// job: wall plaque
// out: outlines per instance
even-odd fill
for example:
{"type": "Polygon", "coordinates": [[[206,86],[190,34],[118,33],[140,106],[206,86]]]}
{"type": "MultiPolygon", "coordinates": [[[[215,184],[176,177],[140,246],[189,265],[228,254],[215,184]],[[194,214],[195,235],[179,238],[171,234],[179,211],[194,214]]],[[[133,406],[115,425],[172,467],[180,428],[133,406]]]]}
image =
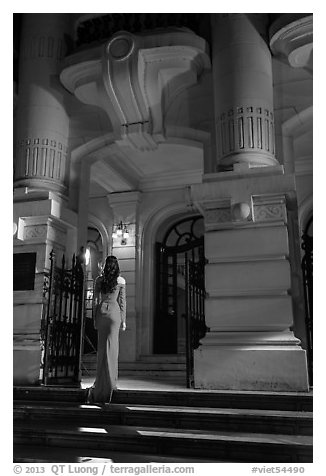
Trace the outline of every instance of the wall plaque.
{"type": "Polygon", "coordinates": [[[13,291],[28,290],[34,290],[35,274],[36,256],[36,252],[30,253],[14,253],[13,258],[13,291]]]}

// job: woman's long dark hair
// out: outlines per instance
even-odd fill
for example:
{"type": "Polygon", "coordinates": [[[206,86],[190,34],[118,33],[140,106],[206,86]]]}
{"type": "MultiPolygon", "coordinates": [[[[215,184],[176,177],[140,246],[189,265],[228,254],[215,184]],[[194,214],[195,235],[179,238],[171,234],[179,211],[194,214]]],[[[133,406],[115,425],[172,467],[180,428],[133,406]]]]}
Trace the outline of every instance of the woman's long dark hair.
{"type": "Polygon", "coordinates": [[[106,294],[113,292],[117,285],[117,279],[120,273],[118,261],[116,257],[111,255],[106,258],[105,264],[104,268],[102,272],[101,288],[101,292],[106,294]]]}

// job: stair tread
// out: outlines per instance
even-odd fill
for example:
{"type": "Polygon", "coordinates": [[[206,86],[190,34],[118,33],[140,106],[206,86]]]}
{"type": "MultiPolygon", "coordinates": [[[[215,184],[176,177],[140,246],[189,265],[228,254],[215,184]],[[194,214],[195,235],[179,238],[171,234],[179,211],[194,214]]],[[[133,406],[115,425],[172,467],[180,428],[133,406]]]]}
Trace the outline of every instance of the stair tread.
{"type": "MultiPolygon", "coordinates": [[[[312,391],[306,392],[287,392],[279,391],[275,392],[269,391],[259,391],[237,390],[198,389],[190,389],[186,388],[176,389],[162,389],[160,388],[148,390],[144,389],[119,389],[119,380],[118,385],[117,393],[127,393],[131,392],[134,394],[151,394],[155,395],[160,393],[163,394],[167,392],[176,394],[185,393],[200,396],[210,395],[214,394],[218,395],[235,396],[258,396],[262,397],[266,396],[273,397],[286,397],[301,398],[303,397],[311,399],[313,396],[312,391]]],[[[70,393],[78,393],[84,391],[80,388],[65,387],[53,386],[14,386],[14,391],[37,392],[41,391],[44,392],[58,392],[63,394],[70,393]]]]}
{"type": "Polygon", "coordinates": [[[39,406],[44,410],[53,410],[59,412],[63,410],[71,412],[72,411],[94,412],[98,411],[103,412],[104,409],[107,412],[147,412],[164,413],[178,413],[192,415],[200,414],[201,415],[222,415],[245,416],[274,417],[290,418],[311,419],[313,416],[313,412],[305,411],[273,410],[247,409],[240,408],[198,407],[192,407],[165,405],[156,405],[124,404],[114,403],[106,404],[101,406],[78,403],[72,404],[71,402],[53,401],[49,404],[49,401],[37,401],[37,405],[32,401],[17,401],[13,404],[15,409],[22,409],[37,410],[39,406]]]}
{"type": "Polygon", "coordinates": [[[135,453],[122,451],[87,449],[70,447],[48,447],[42,446],[41,450],[39,445],[21,445],[17,444],[14,448],[13,458],[15,463],[24,462],[24,463],[45,462],[86,463],[91,464],[111,462],[118,463],[167,463],[201,463],[218,462],[208,458],[183,457],[173,456],[142,453],[135,453]]]}
{"type": "Polygon", "coordinates": [[[37,427],[35,422],[23,422],[15,427],[14,434],[18,432],[31,432],[35,435],[40,432],[42,436],[59,433],[62,438],[64,434],[68,436],[84,435],[103,438],[105,437],[122,438],[140,438],[145,437],[152,438],[172,438],[192,440],[241,442],[243,443],[256,444],[304,446],[308,447],[312,446],[313,436],[299,435],[283,435],[264,433],[252,433],[204,430],[192,430],[172,428],[165,428],[138,426],[114,425],[103,425],[97,428],[84,426],[80,426],[73,428],[68,424],[55,421],[49,426],[48,422],[37,422],[37,427]]]}

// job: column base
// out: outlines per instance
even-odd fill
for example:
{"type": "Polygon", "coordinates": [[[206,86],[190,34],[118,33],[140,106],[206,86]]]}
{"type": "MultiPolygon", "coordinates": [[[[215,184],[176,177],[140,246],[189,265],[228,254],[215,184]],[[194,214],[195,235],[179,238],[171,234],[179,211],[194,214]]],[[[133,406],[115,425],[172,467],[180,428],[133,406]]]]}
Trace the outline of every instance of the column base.
{"type": "Polygon", "coordinates": [[[288,392],[303,391],[308,391],[309,387],[307,369],[306,352],[299,347],[289,349],[276,347],[263,349],[259,348],[242,348],[231,346],[217,348],[212,346],[202,346],[194,352],[195,388],[225,390],[250,391],[284,391],[288,392]]]}
{"type": "Polygon", "coordinates": [[[33,346],[34,345],[23,346],[25,345],[14,346],[13,353],[13,385],[38,385],[40,382],[40,369],[41,353],[40,344],[33,346]]]}

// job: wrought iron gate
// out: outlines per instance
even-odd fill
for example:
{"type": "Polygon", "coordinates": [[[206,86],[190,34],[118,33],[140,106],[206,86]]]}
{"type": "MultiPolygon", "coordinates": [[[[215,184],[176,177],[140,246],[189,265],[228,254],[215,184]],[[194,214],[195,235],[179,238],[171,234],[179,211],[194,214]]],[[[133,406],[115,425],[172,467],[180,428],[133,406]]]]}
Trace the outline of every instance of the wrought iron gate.
{"type": "Polygon", "coordinates": [[[80,371],[81,349],[83,326],[84,286],[84,275],[82,265],[74,254],[71,268],[67,269],[64,255],[60,267],[56,266],[56,259],[53,249],[50,254],[50,269],[49,274],[45,276],[44,287],[44,298],[43,315],[41,329],[42,358],[41,367],[41,380],[44,385],[79,386],[81,376],[80,371]]]}
{"type": "Polygon", "coordinates": [[[200,344],[200,340],[204,337],[208,329],[205,322],[205,269],[204,269],[206,261],[202,252],[198,263],[188,259],[188,254],[186,251],[185,258],[185,265],[186,297],[186,318],[187,345],[186,349],[187,365],[187,388],[194,388],[194,350],[198,348],[200,344]]]}
{"type": "Polygon", "coordinates": [[[309,232],[312,227],[313,218],[311,218],[308,223],[305,231],[302,237],[302,248],[304,251],[304,255],[302,261],[302,267],[304,286],[305,309],[307,344],[307,355],[308,365],[309,381],[310,385],[313,385],[313,236],[309,232]]]}

